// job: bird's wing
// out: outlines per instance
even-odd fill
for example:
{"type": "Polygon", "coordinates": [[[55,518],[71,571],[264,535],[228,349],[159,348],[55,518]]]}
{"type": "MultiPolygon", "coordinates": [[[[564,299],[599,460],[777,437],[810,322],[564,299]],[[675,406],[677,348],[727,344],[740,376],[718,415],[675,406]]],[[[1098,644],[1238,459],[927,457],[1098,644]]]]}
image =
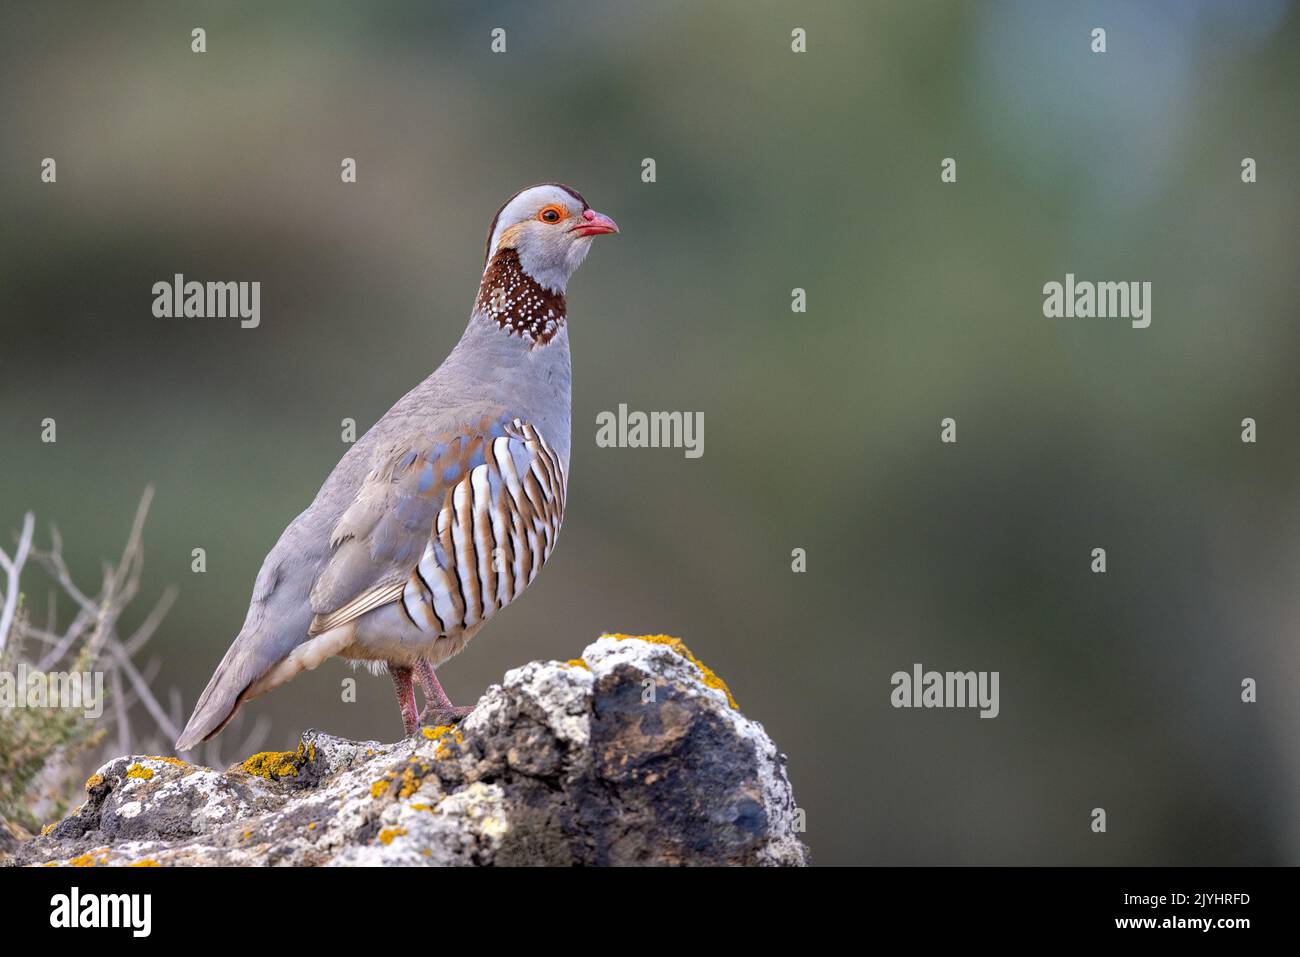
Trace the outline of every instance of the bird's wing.
{"type": "Polygon", "coordinates": [[[411,621],[425,631],[441,635],[480,623],[514,597],[534,576],[553,546],[563,511],[565,479],[559,459],[529,422],[503,416],[484,419],[474,428],[387,447],[332,531],[329,556],[311,588],[312,635],[321,634],[384,605],[400,601],[411,621]]]}

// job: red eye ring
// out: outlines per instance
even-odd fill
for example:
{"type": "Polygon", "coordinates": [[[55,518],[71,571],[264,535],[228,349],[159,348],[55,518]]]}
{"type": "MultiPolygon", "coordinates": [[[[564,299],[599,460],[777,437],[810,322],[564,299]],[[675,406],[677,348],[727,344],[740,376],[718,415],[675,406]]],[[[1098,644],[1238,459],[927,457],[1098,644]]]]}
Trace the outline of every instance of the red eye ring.
{"type": "Polygon", "coordinates": [[[562,207],[558,205],[549,205],[542,208],[537,215],[538,220],[550,224],[556,224],[566,217],[567,211],[562,207]]]}

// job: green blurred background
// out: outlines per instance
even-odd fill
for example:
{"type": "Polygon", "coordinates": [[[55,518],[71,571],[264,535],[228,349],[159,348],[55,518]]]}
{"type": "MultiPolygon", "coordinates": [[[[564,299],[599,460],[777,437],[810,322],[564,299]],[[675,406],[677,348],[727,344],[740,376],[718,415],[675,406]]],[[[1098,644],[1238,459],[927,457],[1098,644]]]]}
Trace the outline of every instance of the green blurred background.
{"type": "MultiPolygon", "coordinates": [[[[165,659],[156,686],[182,690],[187,712],[241,623],[259,561],[342,455],[341,418],[366,428],[438,363],[459,337],[476,289],[488,219],[519,186],[551,178],[573,184],[624,233],[598,243],[568,290],[575,379],[572,481],[562,543],[538,584],[441,672],[453,700],[471,702],[508,668],[535,658],[572,658],[602,630],[681,635],[784,750],[816,863],[1269,864],[1300,862],[1296,621],[1300,606],[1297,212],[1300,207],[1300,9],[1288,3],[900,3],[257,3],[7,4],[0,18],[2,281],[0,300],[0,525],[7,547],[27,508],[62,528],[70,562],[87,587],[120,548],[143,487],[158,486],[146,537],[146,588],[127,625],[170,583],[181,597],[150,649],[165,659]],[[1001,716],[891,709],[889,676],[912,666],[1001,671],[1001,716]],[[1153,282],[1153,325],[1044,319],[1041,287],[1064,276],[1153,282]],[[619,406],[704,412],[706,453],[595,447],[595,416],[619,406]],[[153,282],[186,278],[262,282],[262,324],[151,316],[153,282]],[[1088,572],[1093,547],[1108,548],[1109,574],[1088,572]],[[1260,681],[1258,705],[1238,700],[1244,676],[1260,681]],[[1258,445],[1239,442],[1242,417],[1259,421],[1258,445]],[[958,444],[939,443],[942,417],[958,420],[958,444]],[[1109,833],[1090,833],[1091,808],[1107,808],[1109,833]],[[1092,27],[1108,29],[1108,53],[1089,52],[1092,27]],[[359,182],[340,183],[341,158],[357,158],[359,182]],[[957,158],[958,183],[940,184],[939,162],[957,158]],[[808,289],[808,313],[791,314],[791,288],[808,289]],[[1243,156],[1258,160],[1259,183],[1240,182],[1243,156]],[[58,160],[57,185],[39,182],[44,156],[58,160]],[[208,573],[190,573],[191,548],[207,549],[208,573]],[[808,30],[808,53],[790,52],[791,28],[808,30]],[[45,416],[58,420],[58,444],[39,441],[45,416]],[[207,54],[189,52],[194,26],[207,29],[207,54]],[[791,573],[793,547],[808,549],[808,572],[791,573]],[[496,26],[507,29],[508,53],[488,51],[496,26]],[[641,182],[642,158],[656,159],[658,182],[641,182]]],[[[269,747],[290,748],[305,727],[391,740],[400,730],[388,680],[360,673],[357,705],[337,700],[347,665],[334,660],[248,708],[273,720],[269,747]]]]}

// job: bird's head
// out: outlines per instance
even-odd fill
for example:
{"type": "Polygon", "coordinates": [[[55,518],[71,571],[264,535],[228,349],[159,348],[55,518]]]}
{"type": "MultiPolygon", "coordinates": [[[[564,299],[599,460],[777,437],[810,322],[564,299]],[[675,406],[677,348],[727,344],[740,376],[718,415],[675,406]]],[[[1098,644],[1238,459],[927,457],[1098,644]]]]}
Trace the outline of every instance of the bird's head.
{"type": "Polygon", "coordinates": [[[570,276],[586,257],[593,237],[618,232],[618,226],[611,218],[592,209],[577,191],[558,183],[546,183],[523,189],[506,201],[498,211],[489,230],[485,259],[485,272],[500,251],[513,248],[523,270],[540,285],[556,293],[563,293],[570,276]]]}

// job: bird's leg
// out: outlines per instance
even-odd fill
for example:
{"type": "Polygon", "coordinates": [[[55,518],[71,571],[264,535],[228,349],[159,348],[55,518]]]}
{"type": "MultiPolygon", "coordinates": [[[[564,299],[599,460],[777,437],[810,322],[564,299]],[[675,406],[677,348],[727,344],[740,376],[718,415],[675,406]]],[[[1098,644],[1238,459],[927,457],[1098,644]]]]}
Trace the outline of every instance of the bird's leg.
{"type": "Polygon", "coordinates": [[[416,666],[416,677],[426,701],[425,711],[420,716],[422,721],[434,720],[438,724],[451,724],[458,721],[472,711],[472,707],[458,706],[453,705],[440,683],[433,668],[427,660],[421,659],[416,666]]]}
{"type": "Polygon", "coordinates": [[[434,670],[428,661],[424,659],[420,659],[416,667],[416,679],[426,700],[426,704],[435,706],[439,710],[449,710],[454,707],[439,681],[434,670]]]}
{"type": "Polygon", "coordinates": [[[412,680],[412,668],[389,663],[389,669],[401,713],[406,736],[412,736],[419,726],[419,719],[416,700],[412,680]]]}

